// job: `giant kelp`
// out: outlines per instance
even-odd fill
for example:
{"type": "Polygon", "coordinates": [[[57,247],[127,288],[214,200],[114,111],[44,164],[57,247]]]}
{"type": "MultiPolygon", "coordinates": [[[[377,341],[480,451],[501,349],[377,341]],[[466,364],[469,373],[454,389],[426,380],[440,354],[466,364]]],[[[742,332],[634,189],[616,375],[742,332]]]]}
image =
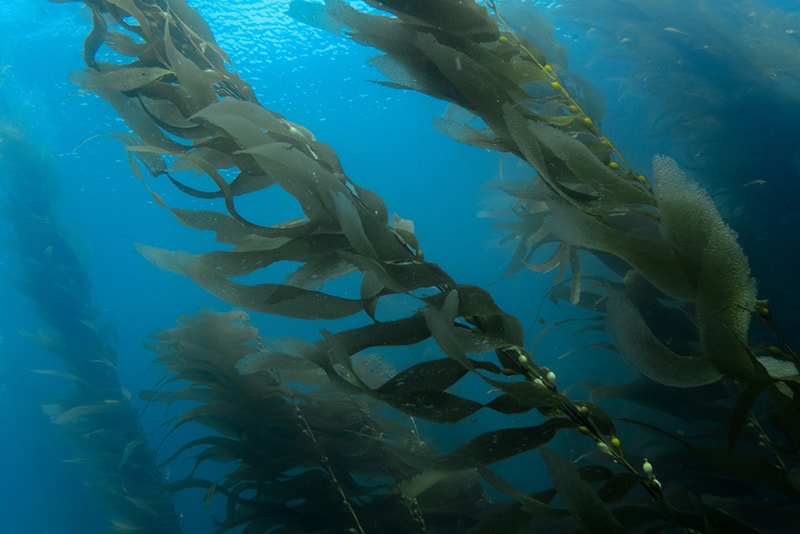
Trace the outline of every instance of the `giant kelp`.
{"type": "Polygon", "coordinates": [[[180,530],[171,495],[166,489],[152,448],[130,400],[130,393],[121,386],[111,326],[99,324],[96,310],[92,307],[89,277],[59,219],[57,196],[58,184],[56,167],[53,159],[20,129],[9,124],[2,124],[0,132],[2,184],[5,193],[2,214],[10,223],[21,268],[16,286],[30,301],[49,331],[28,337],[59,357],[67,368],[35,368],[34,373],[70,383],[72,391],[66,399],[43,398],[42,410],[70,441],[63,446],[67,452],[65,461],[83,466],[82,478],[91,492],[105,503],[108,512],[97,523],[107,532],[123,532],[139,530],[156,533],[174,533],[180,530]]]}
{"type": "MultiPolygon", "coordinates": [[[[319,528],[365,530],[376,526],[373,517],[396,518],[405,530],[527,528],[534,522],[574,529],[573,521],[619,531],[657,525],[704,526],[707,517],[725,507],[714,502],[672,504],[648,461],[640,471],[627,458],[610,417],[593,403],[571,401],[557,390],[553,371],[537,365],[526,350],[519,320],[503,312],[483,289],[459,284],[423,258],[408,226],[390,224],[383,199],[348,179],[334,152],[306,129],[261,106],[196,13],[183,2],[87,1],[95,23],[83,50],[88,67],[73,80],[109,100],[135,134],[122,134],[135,174],[163,177],[192,197],[223,200],[226,212],[169,208],[184,225],[214,232],[227,249],[196,255],[141,246],[140,251],[157,266],[189,277],[218,297],[243,308],[294,318],[359,320],[359,326],[321,332],[320,339],[261,340],[240,312],[220,316],[204,313],[152,338],[167,373],[151,400],[196,402],[198,406],[177,416],[173,428],[197,422],[210,433],[178,450],[178,456],[197,446],[196,464],[235,462],[233,471],[216,483],[194,474],[175,487],[202,487],[227,499],[228,513],[219,530],[245,524],[252,531],[319,528]],[[555,489],[528,496],[493,473],[492,465],[546,444],[563,428],[575,428],[623,468],[615,472],[602,464],[577,467],[546,450],[542,453],[555,489]],[[532,426],[508,426],[485,432],[442,454],[422,443],[410,424],[393,424],[391,437],[380,436],[389,408],[442,425],[464,421],[480,409],[530,419],[532,426]],[[426,341],[435,343],[445,358],[404,364],[392,377],[370,384],[357,364],[365,349],[415,346],[426,341]],[[283,222],[252,220],[237,211],[239,197],[278,187],[296,199],[303,217],[283,222]],[[246,284],[234,279],[280,265],[291,268],[282,281],[246,284]],[[454,393],[466,375],[491,386],[490,400],[454,393]],[[487,506],[473,469],[488,486],[512,499],[487,506]],[[410,302],[409,312],[387,317],[385,302],[398,297],[410,302]],[[176,176],[183,169],[210,178],[211,190],[176,176]],[[300,514],[314,504],[335,523],[320,526],[318,514],[300,514]],[[347,440],[333,433],[328,417],[353,431],[347,440]],[[379,458],[391,458],[389,471],[377,468],[379,458]],[[293,492],[299,487],[314,488],[307,496],[293,492]],[[657,506],[638,502],[650,495],[657,506]],[[453,483],[471,490],[453,493],[453,483]]],[[[744,255],[709,199],[667,157],[655,160],[655,183],[633,170],[564,86],[542,52],[504,26],[479,4],[430,0],[426,2],[372,2],[394,17],[362,13],[343,3],[296,4],[299,15],[332,29],[343,23],[357,40],[386,50],[390,55],[375,62],[398,83],[462,105],[484,123],[482,130],[449,122],[444,127],[458,138],[511,153],[529,162],[540,179],[518,194],[525,218],[518,258],[522,263],[544,241],[561,243],[551,264],[573,264],[573,300],[579,303],[578,248],[619,258],[629,272],[606,297],[618,347],[630,356],[659,342],[674,361],[664,373],[672,381],[689,375],[682,357],[747,387],[733,414],[737,433],[759,393],[769,389],[777,420],[795,409],[793,377],[771,375],[746,344],[755,291],[744,255]],[[654,294],[685,314],[688,340],[701,355],[679,355],[661,339],[631,335],[624,313],[645,316],[641,307],[654,294]],[[721,272],[721,262],[735,267],[721,272]]],[[[771,479],[746,480],[797,498],[784,466],[771,479]]],[[[700,456],[713,457],[713,449],[678,440],[700,456]]],[[[717,466],[730,467],[742,454],[721,455],[717,466]]],[[[789,350],[774,352],[786,362],[789,350]]],[[[643,371],[648,361],[634,359],[643,371]]]]}
{"type": "MultiPolygon", "coordinates": [[[[642,175],[612,159],[621,155],[565,89],[558,75],[538,48],[513,32],[501,30],[484,8],[471,5],[452,9],[452,16],[469,22],[469,29],[455,31],[431,21],[420,23],[419,14],[404,3],[374,2],[375,6],[392,12],[397,18],[361,13],[341,2],[330,0],[325,5],[297,3],[297,11],[316,23],[328,16],[348,28],[353,39],[389,52],[375,63],[402,85],[454,102],[477,116],[489,129],[483,137],[492,137],[497,149],[510,152],[528,162],[546,187],[532,187],[521,211],[534,213],[536,220],[525,228],[517,258],[524,260],[543,242],[554,241],[561,243],[552,262],[577,264],[574,247],[612,254],[622,259],[667,297],[697,306],[698,333],[705,356],[724,373],[744,381],[753,375],[751,357],[740,345],[746,341],[750,313],[755,303],[755,288],[744,256],[711,202],[698,188],[690,186],[682,172],[668,158],[655,159],[656,188],[642,175]]],[[[573,267],[573,300],[579,299],[579,271],[573,267]]]]}
{"type": "MultiPolygon", "coordinates": [[[[751,251],[751,264],[765,294],[769,294],[775,309],[787,324],[798,316],[796,283],[786,283],[798,270],[797,258],[791,256],[776,262],[774,251],[784,248],[783,236],[798,233],[797,222],[788,215],[800,199],[794,186],[798,176],[794,127],[798,119],[800,76],[800,13],[785,6],[758,0],[730,2],[712,0],[651,2],[587,0],[562,2],[557,12],[586,30],[600,57],[621,60],[632,68],[632,74],[620,79],[620,92],[631,101],[637,96],[647,98],[641,106],[653,132],[680,150],[681,163],[701,175],[705,186],[723,203],[728,223],[736,230],[745,249],[751,251]],[[755,204],[763,208],[744,209],[755,204]]],[[[795,323],[785,328],[791,338],[797,330],[795,323]]]]}

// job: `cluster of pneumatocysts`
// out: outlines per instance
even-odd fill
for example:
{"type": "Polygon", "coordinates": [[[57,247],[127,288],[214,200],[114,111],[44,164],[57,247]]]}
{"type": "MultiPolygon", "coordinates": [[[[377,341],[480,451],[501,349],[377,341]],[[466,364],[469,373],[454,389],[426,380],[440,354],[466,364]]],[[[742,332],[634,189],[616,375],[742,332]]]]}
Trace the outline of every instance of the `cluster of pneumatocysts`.
{"type": "MultiPolygon", "coordinates": [[[[675,510],[662,493],[662,485],[655,475],[652,463],[646,458],[642,461],[641,474],[625,457],[621,441],[616,435],[604,436],[591,421],[591,408],[586,404],[572,402],[565,398],[563,403],[559,404],[558,408],[561,413],[575,423],[578,431],[594,439],[598,450],[612,458],[614,462],[625,467],[628,471],[641,477],[641,483],[650,494],[670,510],[675,510]]],[[[521,350],[517,348],[517,361],[533,384],[550,389],[555,394],[559,394],[557,390],[557,378],[555,373],[547,367],[540,367],[532,363],[529,357],[521,350]]]]}
{"type": "MultiPolygon", "coordinates": [[[[590,131],[623,162],[629,173],[638,183],[649,190],[650,185],[645,175],[634,172],[632,167],[613,143],[605,136],[597,125],[581,107],[562,84],[556,71],[551,64],[540,58],[530,50],[516,33],[512,31],[497,9],[492,0],[487,3],[492,9],[496,18],[506,30],[506,34],[500,35],[498,39],[500,43],[514,45],[526,59],[532,62],[545,73],[550,82],[550,86],[562,96],[567,102],[567,108],[573,115],[577,116],[590,131]]],[[[622,166],[614,160],[607,164],[614,170],[620,170],[622,166]]]]}

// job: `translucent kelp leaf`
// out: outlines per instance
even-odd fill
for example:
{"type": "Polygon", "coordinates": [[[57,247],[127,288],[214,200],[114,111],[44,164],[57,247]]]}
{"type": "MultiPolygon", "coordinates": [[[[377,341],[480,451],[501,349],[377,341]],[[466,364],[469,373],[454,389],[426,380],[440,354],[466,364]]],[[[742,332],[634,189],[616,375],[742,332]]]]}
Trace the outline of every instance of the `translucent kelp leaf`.
{"type": "Polygon", "coordinates": [[[591,531],[613,534],[621,534],[629,532],[614,516],[599,497],[592,487],[581,479],[575,466],[562,458],[556,453],[543,447],[540,452],[550,473],[559,496],[573,515],[582,522],[585,527],[591,531]]]}
{"type": "Polygon", "coordinates": [[[674,387],[697,387],[715,382],[722,377],[710,359],[700,356],[685,356],[679,355],[669,349],[655,337],[634,304],[620,292],[613,292],[606,302],[606,320],[608,328],[621,355],[642,374],[661,384],[674,387]]]}
{"type": "Polygon", "coordinates": [[[657,198],[665,234],[678,261],[681,275],[696,286],[698,332],[705,355],[713,360],[715,367],[728,376],[745,382],[752,381],[755,375],[754,361],[745,347],[749,328],[751,312],[754,308],[756,293],[755,281],[751,278],[748,261],[737,241],[735,233],[726,225],[710,198],[695,184],[688,181],[685,175],[674,161],[665,157],[655,157],[653,163],[657,184],[657,198]]]}
{"type": "Polygon", "coordinates": [[[511,149],[505,145],[490,129],[477,129],[470,126],[453,120],[440,117],[434,117],[434,127],[439,131],[462,143],[478,147],[503,152],[507,152],[511,149]]]}
{"type": "Polygon", "coordinates": [[[421,494],[442,483],[464,485],[473,481],[476,475],[476,469],[471,468],[460,470],[429,470],[421,473],[408,480],[404,481],[399,484],[399,488],[405,497],[410,498],[415,498],[421,494]]]}

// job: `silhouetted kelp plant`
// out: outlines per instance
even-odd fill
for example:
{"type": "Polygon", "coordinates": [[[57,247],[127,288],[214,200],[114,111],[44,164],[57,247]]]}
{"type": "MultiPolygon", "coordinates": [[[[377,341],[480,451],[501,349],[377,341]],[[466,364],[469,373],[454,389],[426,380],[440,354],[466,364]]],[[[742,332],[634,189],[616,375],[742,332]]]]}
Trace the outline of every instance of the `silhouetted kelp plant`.
{"type": "Polygon", "coordinates": [[[65,365],[64,369],[39,368],[32,372],[64,381],[72,385],[72,392],[66,400],[46,399],[41,409],[70,441],[64,447],[68,452],[66,461],[83,467],[84,481],[91,493],[104,503],[108,513],[98,522],[105,532],[145,531],[155,533],[179,533],[178,518],[172,505],[172,495],[164,486],[154,451],[130,402],[130,393],[122,388],[117,369],[117,359],[110,328],[97,324],[97,311],[92,307],[89,277],[66,236],[59,218],[57,195],[57,167],[48,154],[22,131],[11,124],[1,124],[0,132],[0,169],[5,200],[1,212],[10,224],[21,265],[21,275],[14,285],[29,299],[49,330],[27,337],[60,358],[65,365]]]}
{"type": "Polygon", "coordinates": [[[595,386],[595,393],[630,400],[631,441],[640,446],[643,435],[658,441],[648,452],[624,449],[611,416],[593,402],[571,400],[557,389],[555,372],[539,365],[527,350],[519,321],[501,310],[484,289],[459,284],[424,257],[409,224],[390,221],[384,200],[349,179],[332,149],[306,129],[263,107],[216,43],[207,25],[184,1],[86,0],[95,23],[83,46],[87,67],[72,80],[110,102],[134,134],[114,134],[125,143],[135,175],[164,177],[189,196],[224,202],[226,212],[170,208],[154,190],[152,195],[186,226],[214,232],[226,249],[194,255],[141,245],[138,250],[158,267],[187,276],[218,298],[248,310],[304,320],[349,318],[348,329],[322,330],[319,339],[261,338],[244,312],[204,312],[152,337],[149,343],[164,367],[163,379],[145,398],[154,401],[195,403],[171,420],[172,432],[188,424],[204,425],[209,433],[183,445],[169,458],[194,457],[193,473],[172,488],[205,488],[207,501],[223,495],[228,509],[217,530],[272,531],[527,531],[536,527],[564,531],[765,531],[797,520],[799,431],[797,355],[780,340],[765,301],[758,301],[746,258],[709,198],[668,157],[655,157],[653,179],[633,170],[562,81],[562,74],[535,45],[508,29],[495,5],[449,0],[369,0],[369,13],[337,0],[292,3],[293,15],[387,52],[372,61],[396,86],[411,88],[460,106],[475,116],[467,123],[439,121],[440,128],[460,141],[515,155],[532,166],[537,177],[508,191],[516,201],[511,235],[519,242],[510,270],[571,269],[569,300],[600,313],[619,353],[648,379],[646,395],[639,384],[595,386]],[[465,421],[481,409],[495,412],[501,427],[462,441],[447,453],[438,451],[416,431],[417,419],[448,426],[465,421]],[[236,210],[239,197],[272,188],[280,188],[296,199],[303,217],[286,221],[250,220],[236,210]],[[535,493],[517,488],[499,476],[492,466],[537,448],[551,476],[554,487],[535,493]],[[435,342],[440,357],[412,362],[376,378],[367,368],[366,359],[400,346],[415,350],[435,342]],[[559,432],[586,436],[599,453],[567,460],[546,446],[559,432]],[[611,269],[588,292],[581,287],[581,256],[592,254],[611,269]],[[748,338],[752,316],[775,331],[773,344],[751,348],[748,338]],[[243,284],[233,279],[269,271],[275,265],[292,271],[279,282],[243,284]],[[458,388],[467,377],[487,384],[491,397],[472,398],[458,388]],[[205,462],[231,466],[226,475],[210,481],[202,475],[205,462]],[[672,430],[676,416],[693,425],[689,434],[672,430]],[[186,169],[204,178],[206,184],[175,177],[186,169]],[[553,252],[543,264],[530,263],[536,250],[553,252]],[[357,288],[359,298],[349,297],[342,287],[357,288]]]}

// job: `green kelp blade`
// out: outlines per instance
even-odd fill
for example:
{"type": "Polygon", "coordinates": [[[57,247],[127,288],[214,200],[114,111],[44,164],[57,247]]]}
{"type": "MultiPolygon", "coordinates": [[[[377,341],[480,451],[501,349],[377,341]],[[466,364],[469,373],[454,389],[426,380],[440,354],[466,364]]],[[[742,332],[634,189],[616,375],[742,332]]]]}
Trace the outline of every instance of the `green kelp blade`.
{"type": "Polygon", "coordinates": [[[474,438],[454,451],[442,455],[434,461],[438,469],[463,469],[473,466],[487,466],[541,446],[550,441],[555,435],[557,430],[572,425],[568,421],[561,419],[551,419],[537,426],[501,429],[484,433],[474,438]]]}
{"type": "Polygon", "coordinates": [[[545,448],[540,448],[540,452],[550,473],[559,496],[573,515],[591,532],[601,532],[605,534],[623,534],[629,532],[613,515],[591,486],[581,479],[577,469],[572,463],[565,460],[556,453],[545,448]]]}

